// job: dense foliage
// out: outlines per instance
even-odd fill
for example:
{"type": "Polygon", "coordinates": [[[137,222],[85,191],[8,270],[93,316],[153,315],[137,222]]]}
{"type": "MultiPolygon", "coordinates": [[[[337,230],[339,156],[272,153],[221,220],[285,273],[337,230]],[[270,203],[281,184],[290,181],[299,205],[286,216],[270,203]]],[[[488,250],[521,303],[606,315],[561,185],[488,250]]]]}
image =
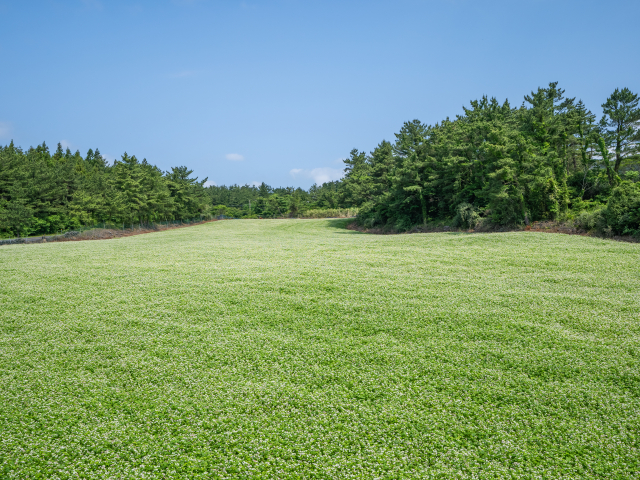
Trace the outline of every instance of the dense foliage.
{"type": "Polygon", "coordinates": [[[287,187],[274,188],[264,183],[258,186],[243,185],[219,186],[210,186],[207,190],[210,196],[213,207],[213,211],[217,214],[222,214],[239,218],[276,217],[297,216],[313,209],[335,209],[340,207],[340,199],[341,181],[332,181],[319,186],[315,184],[307,191],[300,188],[287,187]]]}
{"type": "Polygon", "coordinates": [[[401,230],[436,219],[451,219],[460,226],[471,228],[480,221],[489,221],[495,224],[525,224],[535,220],[568,218],[582,211],[603,207],[608,211],[599,217],[606,220],[603,228],[610,228],[619,233],[638,233],[637,185],[639,165],[638,150],[640,119],[638,96],[627,89],[616,90],[603,105],[604,116],[599,123],[581,101],[566,97],[556,82],[525,96],[525,102],[519,108],[485,97],[472,103],[454,120],[447,119],[430,127],[416,120],[404,124],[394,143],[383,141],[369,155],[354,149],[346,163],[342,200],[343,206],[361,206],[359,219],[366,226],[381,225],[401,230]]]}
{"type": "Polygon", "coordinates": [[[137,223],[224,215],[241,218],[297,216],[308,210],[329,209],[339,208],[340,181],[326,183],[321,186],[314,185],[307,191],[293,187],[273,188],[263,183],[258,186],[204,186],[207,179],[200,181],[191,177],[192,171],[182,165],[164,173],[157,167],[126,153],[111,165],[102,156],[99,151],[90,150],[84,158],[78,151],[74,154],[58,145],[57,151],[51,155],[45,143],[25,151],[12,144],[0,148],[0,237],[24,236],[54,233],[96,224],[130,225],[137,223]]]}
{"type": "Polygon", "coordinates": [[[640,216],[638,200],[640,125],[639,97],[628,89],[616,89],[603,105],[603,117],[599,122],[580,100],[567,98],[555,82],[526,96],[520,108],[485,97],[470,104],[461,115],[430,126],[415,120],[404,124],[393,143],[384,140],[369,154],[354,149],[345,161],[345,178],[308,189],[243,185],[204,187],[205,181],[189,178],[192,172],[185,167],[175,167],[168,173],[126,154],[109,166],[97,150],[84,156],[60,148],[51,156],[45,143],[25,152],[11,144],[0,149],[0,236],[43,234],[100,222],[131,223],[216,215],[244,218],[297,217],[314,210],[314,216],[322,216],[322,212],[357,211],[360,224],[402,230],[433,221],[445,220],[465,229],[483,225],[517,225],[539,220],[572,220],[582,227],[607,233],[640,235],[640,216]]]}
{"type": "Polygon", "coordinates": [[[46,144],[24,151],[12,144],[0,148],[0,235],[8,236],[52,233],[98,223],[128,224],[173,219],[190,219],[209,213],[209,199],[203,186],[203,182],[189,176],[193,173],[184,166],[172,168],[170,172],[163,173],[160,169],[125,153],[121,158],[109,166],[98,150],[90,150],[84,159],[78,151],[74,154],[58,145],[57,151],[51,155],[46,144]]]}

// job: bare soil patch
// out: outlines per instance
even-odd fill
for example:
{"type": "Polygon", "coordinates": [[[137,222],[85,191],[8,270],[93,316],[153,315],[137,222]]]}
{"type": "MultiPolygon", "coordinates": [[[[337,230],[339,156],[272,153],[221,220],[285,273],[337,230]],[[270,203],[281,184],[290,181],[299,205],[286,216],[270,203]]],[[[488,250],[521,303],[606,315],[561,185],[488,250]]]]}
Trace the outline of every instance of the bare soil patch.
{"type": "Polygon", "coordinates": [[[45,235],[41,237],[33,237],[21,239],[23,241],[13,241],[10,243],[44,243],[74,241],[97,240],[105,240],[159,232],[173,229],[184,228],[212,222],[219,220],[213,219],[199,222],[174,225],[165,225],[157,224],[153,226],[143,226],[136,228],[122,230],[105,228],[97,228],[81,232],[69,232],[59,235],[45,235]]]}

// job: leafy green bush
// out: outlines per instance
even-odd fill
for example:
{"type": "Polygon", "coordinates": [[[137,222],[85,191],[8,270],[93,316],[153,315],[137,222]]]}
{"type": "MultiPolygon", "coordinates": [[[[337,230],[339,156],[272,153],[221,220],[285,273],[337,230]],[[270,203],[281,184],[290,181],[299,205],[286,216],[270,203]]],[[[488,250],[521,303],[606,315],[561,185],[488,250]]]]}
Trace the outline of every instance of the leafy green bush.
{"type": "Polygon", "coordinates": [[[480,216],[477,211],[475,207],[469,203],[464,202],[458,205],[456,209],[456,215],[453,221],[454,226],[456,226],[468,229],[472,229],[476,227],[480,220],[480,216]]]}
{"type": "Polygon", "coordinates": [[[603,215],[607,225],[614,234],[624,235],[628,234],[638,236],[640,235],[640,183],[629,181],[623,181],[618,187],[614,188],[608,201],[606,207],[603,211],[603,215]]]}
{"type": "Polygon", "coordinates": [[[226,205],[217,205],[212,208],[213,215],[217,216],[222,215],[227,217],[238,218],[242,218],[246,216],[246,213],[242,210],[238,208],[225,206],[226,205]]]}
{"type": "Polygon", "coordinates": [[[226,215],[226,214],[228,207],[225,205],[219,204],[221,205],[215,205],[213,206],[211,212],[212,210],[213,215],[217,216],[220,215],[226,215]]]}
{"type": "Polygon", "coordinates": [[[584,210],[579,212],[572,221],[577,228],[587,231],[595,230],[608,235],[640,235],[640,183],[629,181],[624,181],[618,186],[613,189],[605,207],[592,210],[584,210]]]}
{"type": "Polygon", "coordinates": [[[302,217],[307,218],[340,218],[353,217],[358,214],[358,208],[335,209],[327,208],[325,209],[313,209],[302,212],[302,217]]]}
{"type": "Polygon", "coordinates": [[[582,230],[587,231],[598,230],[602,230],[606,227],[606,223],[602,214],[603,210],[601,207],[600,209],[589,211],[584,210],[578,213],[575,217],[573,221],[574,226],[582,230]]]}
{"type": "Polygon", "coordinates": [[[372,228],[376,225],[377,221],[376,217],[374,216],[369,216],[364,219],[362,223],[366,228],[372,228]]]}

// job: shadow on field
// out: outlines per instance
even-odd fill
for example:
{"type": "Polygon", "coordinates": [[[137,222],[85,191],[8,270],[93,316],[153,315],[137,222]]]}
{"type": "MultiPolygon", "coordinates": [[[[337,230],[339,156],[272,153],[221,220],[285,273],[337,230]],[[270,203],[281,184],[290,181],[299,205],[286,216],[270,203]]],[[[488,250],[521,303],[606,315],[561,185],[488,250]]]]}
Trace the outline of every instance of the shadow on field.
{"type": "Polygon", "coordinates": [[[640,238],[629,235],[619,236],[609,236],[593,231],[583,231],[567,222],[545,221],[538,221],[526,226],[507,226],[491,225],[487,228],[465,229],[443,225],[418,225],[407,231],[400,231],[380,227],[368,228],[358,225],[354,219],[336,219],[329,222],[331,227],[345,229],[352,233],[359,233],[379,235],[390,235],[424,233],[444,233],[448,235],[458,236],[517,232],[542,233],[549,233],[573,235],[632,243],[640,243],[640,238]]]}
{"type": "MultiPolygon", "coordinates": [[[[456,230],[446,229],[421,230],[417,228],[407,231],[401,231],[401,232],[391,229],[388,230],[383,228],[366,228],[358,226],[353,218],[348,218],[344,219],[332,219],[328,221],[328,227],[344,230],[336,233],[347,234],[385,235],[398,235],[416,233],[444,233],[455,236],[468,235],[479,232],[468,231],[455,229],[456,230]]],[[[494,232],[485,232],[488,233],[496,233],[494,232]]]]}
{"type": "Polygon", "coordinates": [[[327,223],[329,228],[333,228],[343,230],[336,233],[345,234],[365,234],[368,232],[365,232],[349,228],[350,225],[355,222],[352,218],[344,218],[340,219],[329,219],[327,223]]]}

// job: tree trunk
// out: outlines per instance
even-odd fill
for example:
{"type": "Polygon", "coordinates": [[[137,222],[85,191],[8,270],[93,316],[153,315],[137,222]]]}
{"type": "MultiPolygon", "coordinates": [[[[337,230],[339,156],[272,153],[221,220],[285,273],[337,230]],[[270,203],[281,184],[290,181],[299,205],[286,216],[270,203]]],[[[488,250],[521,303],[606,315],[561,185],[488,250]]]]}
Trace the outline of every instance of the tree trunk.
{"type": "Polygon", "coordinates": [[[616,159],[614,167],[614,173],[618,173],[621,163],[622,159],[621,152],[620,138],[619,133],[616,142],[616,159]]]}

